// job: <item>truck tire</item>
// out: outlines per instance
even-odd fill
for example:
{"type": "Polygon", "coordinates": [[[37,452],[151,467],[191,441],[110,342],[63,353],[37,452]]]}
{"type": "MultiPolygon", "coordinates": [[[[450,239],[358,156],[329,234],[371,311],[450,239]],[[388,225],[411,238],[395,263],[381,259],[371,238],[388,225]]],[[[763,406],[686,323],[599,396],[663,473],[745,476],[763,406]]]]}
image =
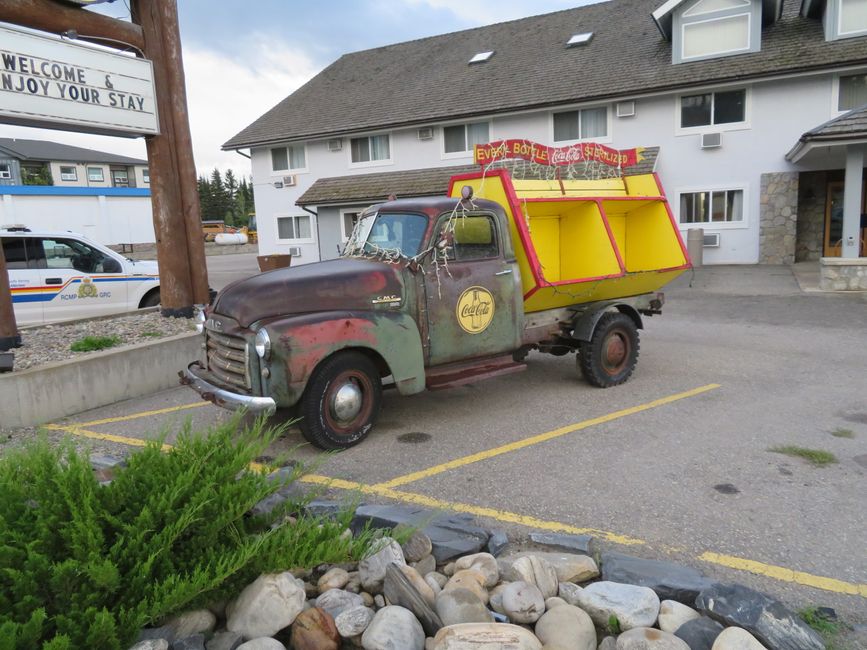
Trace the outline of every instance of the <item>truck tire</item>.
{"type": "Polygon", "coordinates": [[[160,292],[158,288],[150,291],[144,296],[138,308],[146,308],[158,306],[160,303],[160,292]]]}
{"type": "Polygon", "coordinates": [[[608,312],[603,315],[597,323],[590,341],[581,344],[577,359],[578,366],[585,379],[593,386],[605,388],[624,383],[633,373],[639,353],[639,334],[634,321],[628,315],[618,312],[608,312]]]}
{"type": "Polygon", "coordinates": [[[361,442],[371,430],[380,410],[382,387],[379,373],[374,363],[362,353],[348,351],[338,353],[322,362],[315,371],[299,403],[301,420],[299,426],[305,439],[320,449],[329,450],[345,449],[361,442]]]}

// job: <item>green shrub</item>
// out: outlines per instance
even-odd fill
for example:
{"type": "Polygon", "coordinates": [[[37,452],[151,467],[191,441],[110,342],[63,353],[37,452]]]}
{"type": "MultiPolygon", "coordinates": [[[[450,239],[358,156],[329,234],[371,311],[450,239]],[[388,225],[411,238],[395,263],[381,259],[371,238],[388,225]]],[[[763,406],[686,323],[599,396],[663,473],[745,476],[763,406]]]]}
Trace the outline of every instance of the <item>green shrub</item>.
{"type": "Polygon", "coordinates": [[[289,478],[278,480],[247,468],[281,432],[264,428],[262,421],[238,432],[238,417],[202,435],[192,434],[187,424],[173,449],[163,454],[159,440],[127,458],[127,468],[118,468],[110,485],[99,485],[86,456],[67,442],[55,449],[43,440],[0,458],[0,650],[33,648],[111,650],[129,647],[141,627],[158,623],[165,616],[235,595],[259,574],[360,558],[367,549],[373,535],[368,531],[354,538],[340,537],[352,513],[348,510],[339,521],[325,521],[300,515],[294,524],[285,515],[300,512],[300,503],[285,503],[267,516],[250,517],[250,507],[297,478],[304,469],[297,465],[289,478]]]}
{"type": "Polygon", "coordinates": [[[116,336],[87,336],[72,343],[70,347],[71,351],[76,352],[86,352],[102,350],[116,346],[120,343],[121,339],[116,336]]]}

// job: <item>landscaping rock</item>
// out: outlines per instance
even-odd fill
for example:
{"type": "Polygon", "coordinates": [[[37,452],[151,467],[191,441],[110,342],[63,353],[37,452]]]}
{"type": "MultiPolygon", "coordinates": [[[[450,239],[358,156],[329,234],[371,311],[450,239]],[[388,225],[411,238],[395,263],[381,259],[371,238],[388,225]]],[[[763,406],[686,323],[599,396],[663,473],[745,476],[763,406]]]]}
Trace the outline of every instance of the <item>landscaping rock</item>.
{"type": "Polygon", "coordinates": [[[658,623],[660,629],[666,632],[673,633],[682,625],[687,621],[697,619],[701,616],[697,611],[681,603],[671,600],[664,600],[660,604],[658,623]]]}
{"type": "Polygon", "coordinates": [[[292,625],[291,638],[291,647],[295,650],[338,650],[340,643],[340,637],[333,618],[322,609],[313,607],[298,615],[292,625]]]}
{"type": "Polygon", "coordinates": [[[399,606],[387,606],[377,612],[362,636],[362,645],[365,650],[423,650],[425,643],[425,635],[421,625],[411,611],[399,606]]]}
{"type": "Polygon", "coordinates": [[[490,531],[490,535],[485,550],[493,556],[496,557],[505,549],[509,542],[507,535],[503,531],[496,530],[490,531]]]}
{"type": "Polygon", "coordinates": [[[616,642],[616,650],[692,650],[685,642],[672,634],[651,627],[637,627],[618,635],[616,642]]]}
{"type": "Polygon", "coordinates": [[[164,626],[171,630],[175,638],[179,639],[199,633],[204,634],[208,634],[213,631],[216,626],[216,616],[209,610],[205,609],[201,609],[183,613],[168,620],[164,626]]]}
{"type": "Polygon", "coordinates": [[[521,581],[517,581],[508,584],[503,590],[501,595],[503,612],[514,622],[527,624],[536,622],[545,612],[545,600],[542,592],[536,585],[521,581]]]}
{"type": "MultiPolygon", "coordinates": [[[[405,576],[429,606],[434,607],[436,593],[432,587],[428,585],[416,569],[408,566],[399,567],[400,572],[405,576]]],[[[388,579],[388,572],[386,579],[388,579]]]]}
{"type": "Polygon", "coordinates": [[[282,467],[268,475],[268,481],[284,483],[277,491],[261,500],[251,508],[250,513],[255,516],[268,515],[288,501],[300,502],[305,496],[307,489],[303,484],[292,480],[296,469],[291,466],[282,467]]]}
{"type": "Polygon", "coordinates": [[[374,544],[373,553],[359,562],[359,574],[362,586],[367,592],[378,593],[382,588],[386,573],[386,568],[391,564],[406,565],[401,547],[395,540],[389,537],[383,537],[374,544]]]}
{"type": "Polygon", "coordinates": [[[545,600],[545,606],[546,612],[551,609],[557,606],[562,605],[568,605],[568,603],[563,599],[557,596],[549,598],[545,600]]]}
{"type": "Polygon", "coordinates": [[[141,630],[136,641],[161,640],[165,640],[170,644],[176,637],[173,631],[166,626],[155,628],[145,628],[141,630]]]}
{"type": "Polygon", "coordinates": [[[549,552],[535,551],[517,553],[504,558],[499,561],[501,565],[525,556],[534,556],[545,560],[554,568],[559,582],[572,582],[577,583],[591,580],[599,576],[599,570],[595,561],[590,557],[585,555],[562,552],[549,552]]]}
{"type": "Polygon", "coordinates": [[[446,575],[438,572],[432,572],[425,575],[426,578],[430,578],[438,584],[441,590],[446,585],[449,579],[446,575]]]}
{"type": "Polygon", "coordinates": [[[481,572],[474,569],[466,569],[455,572],[442,590],[445,591],[456,588],[465,588],[474,592],[486,605],[489,600],[489,595],[487,589],[485,588],[486,578],[481,572]]]}
{"type": "Polygon", "coordinates": [[[250,585],[245,588],[234,603],[227,622],[227,630],[238,632],[249,638],[267,637],[292,624],[298,614],[303,610],[305,601],[304,582],[296,579],[289,571],[278,574],[266,574],[261,576],[250,585]]]}
{"type": "Polygon", "coordinates": [[[200,634],[189,635],[183,638],[178,639],[172,643],[171,650],[205,650],[204,635],[199,633],[200,634]]]}
{"type": "Polygon", "coordinates": [[[330,568],[325,574],[323,574],[317,582],[317,587],[320,594],[332,589],[343,589],[350,580],[349,572],[342,568],[338,567],[330,568]]]}
{"type": "Polygon", "coordinates": [[[237,650],[286,650],[284,644],[277,640],[269,637],[259,637],[246,642],[239,646],[237,650]]]}
{"type": "Polygon", "coordinates": [[[556,570],[546,559],[536,555],[525,555],[516,558],[510,563],[501,559],[500,562],[508,568],[501,573],[505,579],[513,581],[522,581],[537,586],[542,593],[544,599],[558,594],[558,581],[556,570]]]}
{"type": "Polygon", "coordinates": [[[729,626],[743,627],[765,646],[774,650],[824,650],[824,644],[820,636],[798,617],[780,602],[765,595],[741,585],[733,584],[716,584],[700,592],[696,602],[696,607],[708,616],[729,626]]]}
{"type": "Polygon", "coordinates": [[[764,646],[752,635],[742,628],[736,627],[729,627],[719,634],[710,650],[766,650],[764,646]]]}
{"type": "Polygon", "coordinates": [[[436,560],[430,553],[420,560],[409,565],[416,569],[421,576],[425,576],[430,573],[436,570],[436,560]]]}
{"type": "Polygon", "coordinates": [[[226,630],[218,632],[205,644],[206,650],[236,650],[240,645],[244,643],[244,637],[239,633],[226,630]]]}
{"type": "Polygon", "coordinates": [[[581,609],[563,602],[544,613],[535,624],[535,635],[547,647],[554,647],[560,650],[597,650],[597,638],[594,624],[591,618],[581,609]]]}
{"type": "Polygon", "coordinates": [[[443,627],[434,638],[432,646],[433,650],[542,650],[542,643],[527,629],[515,625],[499,623],[468,623],[443,627]]]}
{"type": "Polygon", "coordinates": [[[692,606],[699,593],[713,583],[695,569],[669,562],[656,560],[649,560],[617,553],[603,553],[601,559],[603,580],[652,588],[661,600],[672,600],[692,606]]]}
{"type": "Polygon", "coordinates": [[[423,531],[415,530],[410,537],[402,546],[405,558],[407,562],[417,562],[426,556],[431,555],[432,551],[432,544],[431,540],[423,531]]]}
{"type": "Polygon", "coordinates": [[[499,568],[496,558],[492,555],[488,553],[477,553],[462,557],[456,560],[454,568],[458,571],[468,569],[479,571],[485,578],[484,586],[490,588],[496,585],[499,580],[499,568]]]}
{"type": "Polygon", "coordinates": [[[703,617],[688,621],[681,625],[675,632],[675,636],[685,641],[692,650],[711,650],[716,639],[724,628],[721,624],[707,617],[703,617]]]}
{"type": "Polygon", "coordinates": [[[592,556],[595,549],[592,536],[586,535],[579,535],[559,533],[539,532],[531,532],[529,536],[531,541],[537,544],[545,546],[551,549],[571,553],[592,556]]]}
{"type": "Polygon", "coordinates": [[[436,612],[443,626],[467,623],[485,623],[493,621],[492,614],[474,592],[464,588],[456,588],[439,593],[436,598],[436,612]]]}
{"type": "Polygon", "coordinates": [[[165,639],[161,638],[155,639],[148,639],[140,641],[130,648],[128,650],[169,650],[170,646],[169,642],[165,639]]]}
{"type": "MultiPolygon", "coordinates": [[[[304,509],[305,513],[314,517],[334,518],[340,513],[347,509],[346,503],[336,501],[326,500],[313,500],[306,505],[304,509]]],[[[353,529],[353,533],[357,533],[358,530],[353,529]]]]}
{"type": "Polygon", "coordinates": [[[652,627],[656,621],[659,611],[660,602],[655,592],[649,588],[603,581],[589,585],[576,595],[577,605],[591,616],[593,620],[599,627],[606,628],[612,615],[616,617],[622,631],[640,627],[652,627]]]}
{"type": "Polygon", "coordinates": [[[335,619],[335,624],[341,637],[346,638],[351,638],[362,634],[372,620],[375,612],[367,606],[358,606],[342,611],[335,619]]]}
{"type": "Polygon", "coordinates": [[[564,583],[562,582],[558,584],[558,597],[563,599],[569,604],[578,606],[578,599],[579,595],[583,590],[583,588],[572,583],[564,583]]]}
{"type": "Polygon", "coordinates": [[[400,567],[394,563],[387,567],[383,593],[392,605],[398,605],[407,609],[413,613],[421,624],[427,636],[434,636],[443,625],[441,619],[434,610],[435,598],[431,589],[411,567],[400,567]],[[423,594],[420,592],[418,582],[427,591],[423,594]],[[411,578],[404,572],[411,572],[415,575],[411,578]]]}
{"type": "Polygon", "coordinates": [[[617,650],[616,637],[609,636],[604,638],[598,647],[598,650],[617,650]]]}
{"type": "Polygon", "coordinates": [[[332,589],[320,595],[315,602],[315,606],[327,612],[331,617],[336,619],[343,611],[356,607],[365,605],[363,596],[339,589],[332,589]]]}

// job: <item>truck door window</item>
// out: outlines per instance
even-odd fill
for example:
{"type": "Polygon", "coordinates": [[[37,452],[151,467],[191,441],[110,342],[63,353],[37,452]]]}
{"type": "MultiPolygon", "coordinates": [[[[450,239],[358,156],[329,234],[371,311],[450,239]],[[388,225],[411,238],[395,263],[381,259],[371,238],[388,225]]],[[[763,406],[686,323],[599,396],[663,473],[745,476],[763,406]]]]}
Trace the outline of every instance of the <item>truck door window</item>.
{"type": "Polygon", "coordinates": [[[468,261],[493,258],[499,256],[499,250],[495,224],[492,218],[486,215],[456,217],[453,224],[454,238],[449,257],[458,261],[468,261]]]}
{"type": "Polygon", "coordinates": [[[43,244],[47,266],[51,269],[72,269],[85,273],[100,273],[105,271],[103,267],[107,258],[103,253],[79,241],[62,239],[58,240],[44,239],[43,244]]]}
{"type": "Polygon", "coordinates": [[[396,213],[374,213],[362,217],[356,225],[344,251],[344,255],[359,255],[385,253],[398,253],[407,257],[412,257],[418,253],[427,228],[428,220],[423,215],[396,213]]]}
{"type": "Polygon", "coordinates": [[[38,269],[45,268],[45,262],[41,247],[38,241],[32,238],[4,238],[2,242],[4,254],[8,269],[38,269]]]}

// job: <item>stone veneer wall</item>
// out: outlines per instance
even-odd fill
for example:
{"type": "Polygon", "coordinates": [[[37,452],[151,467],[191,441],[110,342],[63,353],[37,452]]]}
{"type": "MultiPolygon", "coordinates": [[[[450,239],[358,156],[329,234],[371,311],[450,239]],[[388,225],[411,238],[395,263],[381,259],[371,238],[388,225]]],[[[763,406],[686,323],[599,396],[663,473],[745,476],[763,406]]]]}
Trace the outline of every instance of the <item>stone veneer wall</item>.
{"type": "Polygon", "coordinates": [[[798,200],[799,172],[782,172],[780,173],[766,173],[761,175],[760,213],[760,241],[759,264],[792,264],[795,259],[795,253],[798,200]]]}
{"type": "Polygon", "coordinates": [[[795,257],[796,262],[819,260],[823,253],[825,212],[827,193],[828,172],[805,172],[800,174],[798,193],[797,230],[795,257]]]}
{"type": "Polygon", "coordinates": [[[824,291],[867,291],[867,258],[822,258],[820,262],[820,289],[824,291]]]}

